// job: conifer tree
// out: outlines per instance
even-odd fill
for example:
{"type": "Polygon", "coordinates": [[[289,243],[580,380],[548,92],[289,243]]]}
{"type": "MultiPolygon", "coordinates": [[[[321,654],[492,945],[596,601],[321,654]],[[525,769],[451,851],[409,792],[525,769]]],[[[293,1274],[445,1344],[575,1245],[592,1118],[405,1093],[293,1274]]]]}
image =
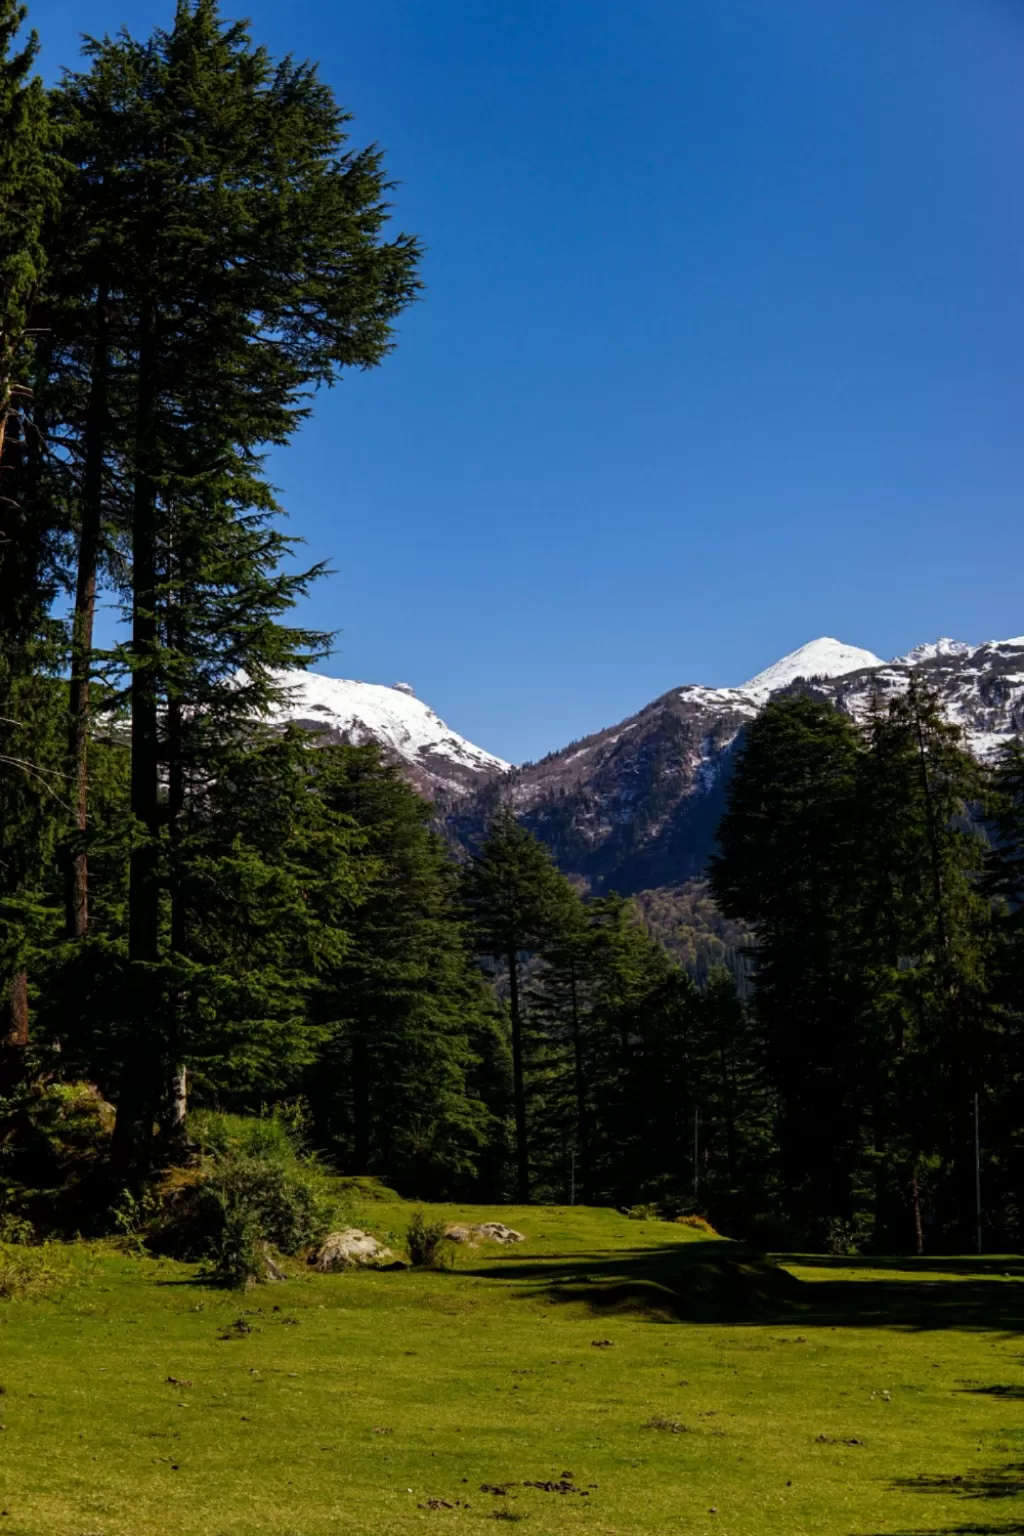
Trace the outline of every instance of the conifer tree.
{"type": "Polygon", "coordinates": [[[857,1207],[864,1126],[864,1059],[858,1024],[863,1012],[851,963],[851,913],[857,909],[856,788],[860,747],[854,725],[830,706],[805,696],[773,701],[752,724],[740,752],[718,836],[720,851],[711,864],[711,886],[723,913],[749,922],[756,932],[756,1010],[765,1042],[768,1072],[778,1092],[781,1175],[793,1213],[805,1231],[819,1231],[831,1221],[851,1223],[857,1207]]]}
{"type": "MultiPolygon", "coordinates": [[[[587,908],[590,929],[591,1057],[596,1125],[598,1188],[606,1196],[624,1200],[634,1196],[645,1172],[666,1173],[673,1154],[665,1143],[673,1143],[680,1058],[675,1032],[679,1012],[668,1004],[669,980],[676,972],[663,948],[647,933],[634,902],[615,894],[592,901],[587,908]]],[[[686,992],[690,984],[679,975],[679,986],[686,992]]]]}
{"type": "Polygon", "coordinates": [[[561,913],[565,910],[565,877],[558,872],[546,850],[515,819],[510,808],[501,809],[479,854],[474,857],[463,878],[462,893],[478,953],[497,962],[507,985],[512,1054],[516,1155],[516,1199],[523,1204],[530,1199],[531,1181],[527,1083],[528,1061],[527,1025],[522,970],[526,958],[543,950],[554,938],[561,913]]]}
{"type": "Polygon", "coordinates": [[[29,1029],[28,950],[34,927],[47,922],[38,905],[41,876],[51,850],[61,802],[59,757],[55,757],[56,697],[53,676],[60,663],[60,633],[49,614],[60,580],[60,526],[47,476],[44,429],[34,392],[39,365],[38,322],[48,276],[43,231],[56,197],[51,163],[55,142],[41,81],[31,73],[37,50],[35,33],[17,46],[27,11],[13,0],[0,0],[0,1058],[0,1075],[17,1077],[29,1029]]]}
{"type": "MultiPolygon", "coordinates": [[[[588,1204],[595,1199],[594,1166],[595,1117],[593,1073],[591,931],[587,911],[577,893],[567,883],[544,945],[542,969],[531,990],[531,1000],[549,1051],[549,1082],[540,1107],[545,1137],[562,1166],[557,1173],[552,1169],[551,1181],[556,1187],[571,1184],[574,1166],[579,1197],[588,1204]]],[[[532,1138],[536,1148],[537,1133],[532,1138]]]]}
{"type": "Polygon", "coordinates": [[[999,1026],[996,1049],[988,1071],[985,1096],[985,1143],[996,1152],[985,1160],[985,1200],[991,1241],[1016,1248],[1024,1241],[1024,1151],[1019,1132],[1019,1104],[1024,1081],[1024,744],[1017,740],[1004,746],[994,764],[987,789],[986,808],[994,840],[984,887],[993,904],[993,938],[990,972],[993,1009],[999,1026]]]}
{"type": "MultiPolygon", "coordinates": [[[[160,967],[177,953],[170,873],[180,868],[178,827],[186,802],[221,773],[220,753],[237,751],[251,717],[273,704],[277,670],[316,655],[326,638],[282,624],[281,618],[315,573],[291,577],[280,570],[287,543],[272,525],[277,506],[261,473],[264,446],[286,441],[307,412],[310,392],[349,366],[372,367],[390,350],[393,318],[415,293],[418,246],[404,235],[384,242],[386,181],[378,152],[345,150],[345,116],[310,66],[274,60],[251,43],[243,25],[223,23],[214,0],[179,1],[173,27],[140,44],[125,34],[88,45],[90,69],[65,79],[58,102],[74,181],[92,201],[98,237],[81,261],[81,292],[69,312],[92,315],[77,350],[85,381],[82,464],[101,454],[98,488],[119,486],[132,640],[119,653],[128,674],[132,738],[131,803],[136,826],[130,857],[128,941],[139,1025],[136,1060],[126,1060],[118,1116],[129,1144],[148,1120],[154,1093],[152,1039],[160,967]],[[116,403],[106,393],[98,415],[92,369],[118,356],[116,403]]],[[[79,683],[89,660],[85,614],[77,629],[79,683]]],[[[72,706],[88,709],[87,689],[79,689],[72,706]]],[[[78,581],[88,607],[89,570],[78,581]]]]}
{"type": "Polygon", "coordinates": [[[865,1056],[871,1062],[872,1134],[877,1170],[877,1217],[881,1232],[898,1241],[902,1210],[920,1240],[922,1185],[929,1165],[961,1187],[948,1215],[964,1236],[971,1231],[973,1188],[971,1107],[993,1045],[985,970],[990,942],[988,904],[980,888],[987,848],[970,820],[981,790],[977,765],[961,745],[959,730],[942,719],[936,698],[913,681],[906,694],[871,714],[860,768],[859,907],[856,914],[857,950],[854,961],[864,1000],[865,1056]]]}
{"type": "Polygon", "coordinates": [[[344,942],[332,963],[319,967],[314,1011],[328,1033],[307,1090],[321,1137],[348,1172],[384,1176],[420,1198],[438,1198],[466,1187],[492,1132],[486,1108],[473,1087],[479,1047],[493,1027],[493,1007],[475,967],[457,911],[456,870],[439,836],[430,828],[430,807],[381,756],[376,746],[317,748],[314,789],[333,815],[350,825],[359,843],[360,900],[345,921],[344,942]]]}

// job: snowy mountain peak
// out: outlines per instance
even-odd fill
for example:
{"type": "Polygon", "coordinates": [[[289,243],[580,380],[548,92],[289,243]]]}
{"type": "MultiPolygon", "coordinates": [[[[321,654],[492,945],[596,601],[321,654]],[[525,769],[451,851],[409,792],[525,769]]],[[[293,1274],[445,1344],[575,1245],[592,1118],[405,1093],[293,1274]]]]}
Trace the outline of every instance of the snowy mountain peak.
{"type": "Polygon", "coordinates": [[[947,637],[943,637],[935,641],[921,644],[894,660],[893,664],[913,666],[942,657],[952,657],[968,655],[974,648],[970,644],[947,637]]]}
{"type": "Polygon", "coordinates": [[[405,764],[420,789],[431,795],[441,789],[451,793],[466,793],[483,776],[507,771],[510,765],[453,732],[427,704],[415,697],[409,684],[384,685],[335,678],[293,669],[278,675],[288,697],[271,718],[293,722],[325,734],[327,739],[357,745],[376,740],[388,756],[405,764]]]}
{"type": "Polygon", "coordinates": [[[831,637],[821,637],[804,645],[775,663],[741,686],[739,691],[759,702],[767,700],[771,693],[790,684],[798,678],[835,677],[863,669],[884,666],[882,659],[865,649],[847,645],[831,637]]]}

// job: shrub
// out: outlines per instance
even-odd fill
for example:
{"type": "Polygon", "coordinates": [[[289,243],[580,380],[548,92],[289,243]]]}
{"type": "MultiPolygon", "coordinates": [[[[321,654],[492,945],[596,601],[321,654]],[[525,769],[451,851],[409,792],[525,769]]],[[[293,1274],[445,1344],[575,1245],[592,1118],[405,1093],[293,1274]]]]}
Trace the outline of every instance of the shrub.
{"type": "Polygon", "coordinates": [[[693,1213],[675,1217],[676,1223],[698,1230],[713,1236],[719,1236],[718,1232],[708,1220],[699,1214],[693,1213]]]}
{"type": "Polygon", "coordinates": [[[212,1263],[211,1274],[223,1284],[247,1290],[267,1278],[266,1246],[261,1237],[258,1215],[251,1209],[239,1207],[225,1214],[223,1226],[211,1255],[212,1263]]]}
{"type": "Polygon", "coordinates": [[[54,1262],[52,1252],[47,1246],[31,1248],[16,1244],[0,1243],[0,1300],[22,1299],[43,1294],[53,1288],[66,1278],[64,1270],[54,1262]]]}
{"type": "Polygon", "coordinates": [[[91,1083],[30,1083],[0,1102],[0,1179],[28,1205],[53,1204],[51,1192],[60,1191],[62,1208],[74,1206],[74,1192],[107,1157],[115,1112],[91,1083]],[[35,1198],[38,1191],[49,1198],[42,1203],[35,1198]]]}
{"type": "Polygon", "coordinates": [[[833,1218],[826,1223],[821,1244],[827,1254],[837,1256],[855,1256],[860,1254],[867,1238],[866,1223],[838,1218],[833,1218]]]}
{"type": "Polygon", "coordinates": [[[35,1231],[31,1221],[23,1216],[10,1212],[0,1212],[0,1243],[19,1244],[31,1244],[35,1239],[35,1231]]]}
{"type": "Polygon", "coordinates": [[[295,1131],[287,1118],[277,1113],[256,1117],[249,1117],[199,1109],[190,1116],[188,1124],[189,1137],[201,1155],[220,1159],[239,1158],[256,1158],[267,1162],[294,1163],[300,1158],[301,1152],[295,1131]]]}
{"type": "Polygon", "coordinates": [[[422,1211],[415,1211],[412,1216],[406,1233],[406,1244],[411,1263],[416,1267],[435,1268],[444,1268],[444,1252],[442,1247],[446,1232],[446,1224],[442,1222],[427,1223],[422,1211]]]}
{"type": "Polygon", "coordinates": [[[259,1119],[200,1112],[190,1124],[190,1134],[202,1153],[198,1168],[172,1170],[162,1185],[163,1207],[150,1235],[153,1245],[179,1258],[208,1261],[211,1275],[229,1285],[248,1286],[267,1277],[269,1248],[290,1255],[321,1240],[339,1219],[337,1196],[329,1177],[314,1159],[300,1155],[293,1130],[279,1115],[259,1119]]]}

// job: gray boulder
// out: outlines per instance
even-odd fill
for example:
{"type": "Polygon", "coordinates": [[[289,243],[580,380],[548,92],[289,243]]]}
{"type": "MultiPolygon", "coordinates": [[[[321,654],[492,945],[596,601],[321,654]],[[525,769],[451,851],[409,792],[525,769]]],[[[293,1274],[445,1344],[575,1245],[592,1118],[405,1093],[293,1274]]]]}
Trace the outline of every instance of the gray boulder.
{"type": "Polygon", "coordinates": [[[356,1266],[375,1267],[385,1264],[393,1259],[393,1253],[375,1238],[359,1229],[349,1228],[330,1234],[310,1260],[312,1267],[319,1272],[332,1272],[356,1266]]]}
{"type": "Polygon", "coordinates": [[[447,1228],[445,1235],[449,1240],[472,1245],[480,1241],[491,1241],[504,1245],[525,1241],[525,1236],[499,1222],[485,1222],[471,1225],[463,1224],[453,1224],[447,1228]]]}

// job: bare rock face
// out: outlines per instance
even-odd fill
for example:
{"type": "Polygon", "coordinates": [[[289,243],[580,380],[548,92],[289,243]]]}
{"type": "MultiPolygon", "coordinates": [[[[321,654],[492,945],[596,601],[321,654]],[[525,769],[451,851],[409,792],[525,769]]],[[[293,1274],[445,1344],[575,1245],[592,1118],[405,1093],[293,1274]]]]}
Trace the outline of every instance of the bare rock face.
{"type": "Polygon", "coordinates": [[[525,1241],[525,1236],[499,1222],[487,1222],[473,1225],[461,1224],[453,1224],[446,1229],[445,1235],[448,1240],[472,1245],[481,1240],[507,1245],[525,1241]]]}
{"type": "Polygon", "coordinates": [[[330,1234],[310,1261],[313,1269],[323,1273],[333,1272],[356,1266],[373,1267],[393,1260],[393,1253],[375,1238],[359,1229],[349,1228],[330,1234]]]}

